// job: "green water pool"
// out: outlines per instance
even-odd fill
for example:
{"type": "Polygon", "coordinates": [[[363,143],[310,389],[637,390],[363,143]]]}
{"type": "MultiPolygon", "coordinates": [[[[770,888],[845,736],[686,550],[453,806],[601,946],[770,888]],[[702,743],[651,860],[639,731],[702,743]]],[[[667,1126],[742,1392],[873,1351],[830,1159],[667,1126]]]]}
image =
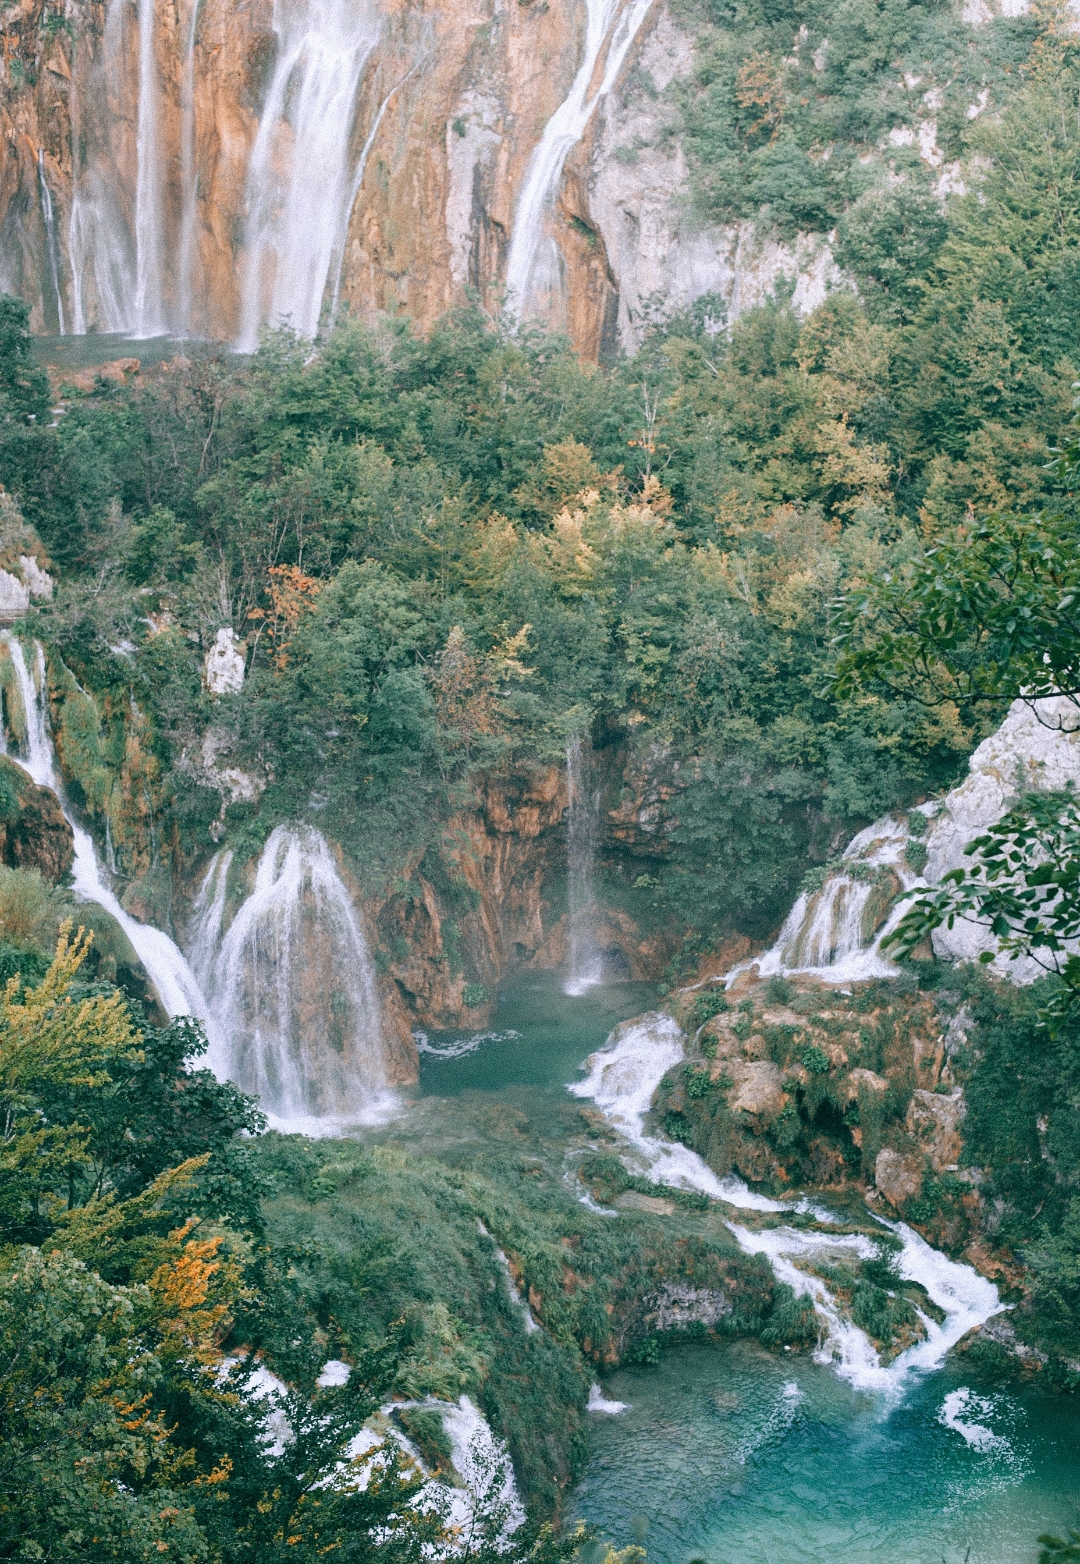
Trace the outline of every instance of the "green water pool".
{"type": "MultiPolygon", "coordinates": [[[[603,1396],[628,1404],[621,1414],[591,1416],[591,1463],[572,1501],[572,1511],[618,1547],[641,1539],[651,1564],[878,1564],[1036,1564],[1039,1532],[1080,1529],[1080,1397],[1055,1396],[1033,1385],[991,1382],[959,1358],[934,1373],[911,1377],[891,1401],[859,1392],[807,1355],[768,1353],[753,1342],[689,1346],[667,1351],[658,1365],[623,1369],[603,1379],[603,1396]]],[[[615,1024],[656,1005],[656,988],[640,984],[612,985],[571,999],[550,974],[522,978],[502,994],[494,1023],[482,1032],[434,1033],[425,1040],[414,1106],[394,1135],[434,1152],[499,1131],[508,1116],[524,1126],[553,1163],[580,1124],[580,1103],[565,1092],[588,1054],[602,1046],[615,1024]]]]}

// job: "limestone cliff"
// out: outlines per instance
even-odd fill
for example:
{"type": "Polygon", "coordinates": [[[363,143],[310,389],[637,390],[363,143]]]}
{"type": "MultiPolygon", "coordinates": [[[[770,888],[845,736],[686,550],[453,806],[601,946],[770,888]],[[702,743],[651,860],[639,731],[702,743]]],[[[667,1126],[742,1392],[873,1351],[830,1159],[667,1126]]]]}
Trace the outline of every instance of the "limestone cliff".
{"type": "Polygon", "coordinates": [[[677,307],[706,292],[719,293],[731,314],[764,296],[779,274],[799,275],[796,303],[816,303],[832,270],[828,246],[814,238],[790,248],[758,243],[750,225],[704,231],[689,218],[685,159],[671,136],[665,88],[691,68],[692,42],[660,0],[609,5],[600,35],[589,29],[585,0],[508,4],[503,0],[366,0],[291,0],[275,8],[268,0],[106,0],[25,0],[6,9],[0,97],[0,286],[28,301],[34,331],[179,333],[254,344],[259,326],[285,319],[309,335],[329,312],[401,309],[425,326],[472,291],[491,309],[499,309],[512,245],[531,221],[530,244],[543,250],[543,286],[524,304],[569,331],[581,351],[595,360],[638,343],[646,300],[662,293],[677,307]],[[529,190],[538,197],[532,219],[523,214],[529,190]]]}

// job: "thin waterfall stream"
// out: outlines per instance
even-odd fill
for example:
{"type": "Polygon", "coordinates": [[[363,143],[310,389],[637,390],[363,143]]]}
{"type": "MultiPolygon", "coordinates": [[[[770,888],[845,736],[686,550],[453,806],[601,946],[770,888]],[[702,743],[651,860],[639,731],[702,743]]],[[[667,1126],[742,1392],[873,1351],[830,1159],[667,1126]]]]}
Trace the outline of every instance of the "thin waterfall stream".
{"type": "Polygon", "coordinates": [[[627,54],[650,9],[653,0],[631,0],[620,9],[620,0],[586,0],[586,24],[582,60],[567,96],[548,121],[529,163],[516,208],[507,267],[506,286],[512,308],[521,316],[542,311],[562,290],[560,255],[555,241],[545,230],[565,163],[573,147],[580,141],[597,106],[615,84],[627,54]],[[602,78],[595,91],[590,91],[602,51],[607,48],[602,78]]]}
{"type": "Polygon", "coordinates": [[[71,815],[56,767],[54,750],[49,730],[45,660],[41,644],[34,642],[34,671],[28,667],[21,642],[8,631],[1,637],[9,652],[25,720],[26,735],[25,754],[10,756],[39,784],[55,791],[74,834],[75,857],[72,876],[76,895],[82,900],[98,904],[116,920],[129,940],[150,979],[166,1012],[172,1016],[193,1015],[211,1030],[209,1009],[198,982],[180,950],[167,934],[130,916],[104,881],[91,836],[71,815]]]}
{"type": "Polygon", "coordinates": [[[66,335],[65,315],[60,277],[60,252],[51,193],[46,174],[44,148],[38,148],[38,173],[43,223],[45,228],[47,264],[57,318],[59,335],[66,335]]]}
{"type": "Polygon", "coordinates": [[[567,776],[568,798],[567,834],[568,969],[564,990],[568,995],[579,996],[603,981],[603,954],[597,943],[598,906],[595,887],[595,869],[599,843],[601,794],[593,774],[590,752],[576,736],[567,749],[567,776]]]}
{"type": "Polygon", "coordinates": [[[340,0],[313,0],[290,4],[277,0],[273,21],[279,49],[250,158],[247,179],[247,222],[238,351],[251,353],[257,346],[260,326],[289,324],[297,333],[313,339],[318,329],[335,256],[341,249],[354,194],[350,150],[364,68],[378,41],[381,23],[377,9],[340,0]]]}

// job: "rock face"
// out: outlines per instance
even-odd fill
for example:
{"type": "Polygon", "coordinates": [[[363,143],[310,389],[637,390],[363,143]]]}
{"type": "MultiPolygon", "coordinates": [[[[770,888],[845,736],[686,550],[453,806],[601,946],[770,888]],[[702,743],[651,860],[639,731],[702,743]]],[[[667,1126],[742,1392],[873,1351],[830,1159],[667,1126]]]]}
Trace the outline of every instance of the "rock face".
{"type": "Polygon", "coordinates": [[[823,238],[762,246],[749,225],[703,230],[687,217],[685,162],[664,134],[663,88],[691,68],[692,44],[661,0],[627,0],[615,10],[587,81],[585,0],[513,5],[501,0],[252,0],[240,7],[218,0],[65,3],[25,0],[5,13],[0,132],[10,152],[0,168],[0,287],[27,299],[35,331],[175,332],[254,345],[259,326],[286,318],[309,336],[327,312],[399,308],[425,326],[472,290],[496,305],[529,189],[543,189],[534,236],[544,255],[544,285],[528,303],[594,359],[637,344],[644,299],[661,292],[676,306],[715,292],[731,316],[766,294],[780,275],[796,277],[795,303],[812,307],[835,269],[823,238]],[[552,143],[543,136],[557,110],[572,127],[569,149],[552,153],[547,184],[540,176],[552,143]]]}
{"type": "Polygon", "coordinates": [[[223,627],[217,631],[214,645],[207,654],[205,661],[205,681],[211,694],[220,695],[239,692],[243,684],[245,669],[244,657],[236,642],[234,632],[231,627],[223,627]]]}
{"type": "Polygon", "coordinates": [[[0,755],[0,799],[11,801],[4,810],[0,804],[0,861],[11,868],[37,869],[48,882],[56,883],[69,871],[74,860],[74,842],[72,828],[64,817],[59,801],[51,789],[36,785],[20,766],[0,755]]]}
{"type": "Polygon", "coordinates": [[[922,1187],[924,1164],[923,1158],[915,1153],[902,1153],[885,1147],[879,1152],[875,1165],[875,1180],[878,1191],[895,1207],[902,1208],[908,1200],[918,1197],[922,1187]]]}

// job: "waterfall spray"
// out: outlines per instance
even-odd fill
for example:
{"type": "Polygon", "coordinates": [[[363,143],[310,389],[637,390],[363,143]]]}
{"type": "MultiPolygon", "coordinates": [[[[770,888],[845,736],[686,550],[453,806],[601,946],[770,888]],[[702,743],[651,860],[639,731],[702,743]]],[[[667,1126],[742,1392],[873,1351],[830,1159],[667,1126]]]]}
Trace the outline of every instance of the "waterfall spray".
{"type": "Polygon", "coordinates": [[[159,97],[155,48],[155,0],[138,0],[139,59],[139,95],[137,125],[137,169],[135,211],[136,277],[134,305],[135,334],[144,337],[163,335],[165,328],[162,300],[162,235],[163,219],[159,139],[159,97]]]}
{"type": "Polygon", "coordinates": [[[651,6],[652,0],[631,0],[619,13],[620,0],[586,0],[586,29],[583,58],[569,93],[547,123],[529,164],[515,214],[506,278],[509,299],[518,316],[543,310],[546,299],[561,292],[561,269],[558,248],[543,226],[553,204],[566,160],[573,147],[580,141],[598,104],[615,84],[627,54],[651,6]],[[603,76],[598,88],[590,95],[592,81],[605,43],[607,51],[603,76]]]}
{"type": "Polygon", "coordinates": [[[20,641],[7,631],[1,636],[11,658],[25,726],[24,755],[15,758],[37,784],[55,791],[74,834],[73,885],[77,898],[99,905],[120,924],[148,975],[165,1010],[171,1015],[195,1015],[210,1028],[208,1009],[197,980],[174,942],[162,931],[139,922],[124,910],[112,890],[104,883],[91,836],[71,817],[56,770],[47,714],[47,690],[44,654],[39,643],[34,642],[34,670],[31,674],[20,641]]]}
{"type": "Polygon", "coordinates": [[[61,336],[66,335],[65,318],[60,280],[60,257],[51,192],[46,178],[44,149],[38,148],[38,174],[42,213],[46,242],[46,256],[58,322],[58,329],[61,336]]]}
{"type": "Polygon", "coordinates": [[[575,736],[567,751],[568,812],[567,839],[569,969],[563,992],[575,998],[603,981],[603,956],[596,943],[598,908],[595,892],[595,864],[599,837],[600,791],[593,784],[589,767],[590,752],[584,751],[580,738],[575,736]]]}
{"type": "Polygon", "coordinates": [[[251,155],[247,179],[248,214],[242,287],[242,315],[236,350],[254,352],[261,323],[288,324],[301,336],[315,338],[336,248],[343,242],[351,191],[349,153],[363,69],[378,40],[381,18],[373,5],[354,6],[347,0],[276,0],[274,26],[278,41],[278,56],[251,155]]]}
{"type": "Polygon", "coordinates": [[[276,1124],[313,1130],[370,1119],[386,1099],[386,1070],[374,965],[351,899],[324,838],[312,828],[279,826],[271,833],[259,861],[253,889],[222,934],[231,853],[218,854],[205,876],[192,917],[191,956],[219,1017],[222,1046],[213,1059],[215,1069],[258,1097],[276,1124]]]}

